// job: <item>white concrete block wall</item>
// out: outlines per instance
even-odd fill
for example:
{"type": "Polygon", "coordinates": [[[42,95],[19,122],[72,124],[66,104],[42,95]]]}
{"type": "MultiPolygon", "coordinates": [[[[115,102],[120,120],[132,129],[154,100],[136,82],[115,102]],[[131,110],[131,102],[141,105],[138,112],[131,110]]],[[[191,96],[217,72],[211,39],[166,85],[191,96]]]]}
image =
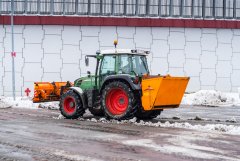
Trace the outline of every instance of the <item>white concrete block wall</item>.
{"type": "MultiPolygon", "coordinates": [[[[81,76],[85,76],[89,70],[94,74],[96,61],[90,58],[90,66],[86,67],[84,61],[85,55],[90,54],[95,54],[96,50],[113,48],[113,40],[118,39],[119,43],[118,48],[135,48],[139,49],[150,50],[151,54],[148,56],[149,68],[153,74],[167,74],[179,76],[191,76],[187,91],[191,92],[203,89],[213,89],[223,91],[236,91],[240,84],[240,29],[204,29],[188,28],[132,27],[121,27],[81,26],[43,26],[24,25],[15,27],[14,33],[15,39],[15,50],[18,56],[15,58],[16,70],[16,95],[23,95],[26,88],[33,90],[33,81],[72,81],[81,76]]],[[[11,38],[11,31],[10,26],[6,26],[0,25],[0,95],[12,95],[11,38]]]]}

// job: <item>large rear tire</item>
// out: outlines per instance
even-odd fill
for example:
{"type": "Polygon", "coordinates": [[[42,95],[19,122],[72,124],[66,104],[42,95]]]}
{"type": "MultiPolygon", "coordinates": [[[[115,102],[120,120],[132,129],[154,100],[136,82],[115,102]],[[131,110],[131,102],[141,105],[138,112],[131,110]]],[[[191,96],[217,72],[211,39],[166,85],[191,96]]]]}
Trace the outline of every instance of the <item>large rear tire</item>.
{"type": "Polygon", "coordinates": [[[61,113],[65,118],[70,119],[76,119],[81,116],[85,113],[85,109],[83,107],[82,101],[80,96],[72,90],[69,90],[62,95],[60,99],[60,109],[61,113]]]}
{"type": "Polygon", "coordinates": [[[102,102],[102,107],[107,118],[119,120],[125,119],[129,119],[133,118],[137,110],[137,101],[135,97],[132,89],[126,84],[120,81],[115,81],[106,85],[102,92],[102,97],[101,104],[102,102]]]}
{"type": "Polygon", "coordinates": [[[161,110],[154,110],[152,111],[138,111],[136,115],[136,116],[138,119],[142,119],[143,120],[156,118],[157,116],[161,114],[161,110]]]}

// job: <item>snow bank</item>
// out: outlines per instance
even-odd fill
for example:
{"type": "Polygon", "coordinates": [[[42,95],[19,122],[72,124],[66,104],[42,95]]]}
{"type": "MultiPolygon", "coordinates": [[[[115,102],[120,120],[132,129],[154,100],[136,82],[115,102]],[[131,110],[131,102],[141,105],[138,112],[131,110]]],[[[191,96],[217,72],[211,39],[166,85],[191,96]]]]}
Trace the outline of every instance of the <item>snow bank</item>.
{"type": "MultiPolygon", "coordinates": [[[[199,131],[210,132],[216,132],[228,134],[233,135],[240,135],[240,126],[229,125],[219,124],[215,124],[197,125],[193,125],[187,122],[181,123],[177,123],[179,122],[172,123],[168,122],[168,121],[163,123],[159,121],[154,123],[149,121],[142,121],[144,120],[137,121],[137,119],[135,118],[128,120],[116,121],[118,120],[108,120],[104,118],[96,119],[97,118],[92,118],[90,119],[86,119],[87,121],[96,122],[108,123],[119,124],[133,124],[137,126],[143,126],[158,127],[177,128],[190,129],[199,131]]],[[[82,121],[85,119],[81,118],[82,121]]]]}
{"type": "Polygon", "coordinates": [[[54,102],[38,103],[33,103],[31,98],[29,97],[16,97],[16,98],[15,102],[14,99],[11,97],[5,97],[1,96],[0,99],[0,108],[22,108],[35,109],[40,108],[55,109],[59,109],[59,102],[54,102]]]}
{"type": "Polygon", "coordinates": [[[239,106],[240,104],[240,98],[239,93],[224,93],[219,91],[209,90],[202,90],[200,91],[195,93],[189,94],[185,94],[182,100],[181,104],[186,105],[194,105],[211,106],[239,106]]]}

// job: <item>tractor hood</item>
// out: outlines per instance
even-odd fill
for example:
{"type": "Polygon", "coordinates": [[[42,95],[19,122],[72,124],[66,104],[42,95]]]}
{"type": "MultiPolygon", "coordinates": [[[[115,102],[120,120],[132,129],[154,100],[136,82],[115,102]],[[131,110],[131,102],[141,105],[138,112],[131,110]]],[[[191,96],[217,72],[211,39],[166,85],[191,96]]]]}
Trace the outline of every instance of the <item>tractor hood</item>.
{"type": "Polygon", "coordinates": [[[79,87],[84,90],[90,89],[94,89],[93,88],[95,85],[95,76],[85,76],[87,77],[82,77],[74,81],[74,85],[75,87],[79,87]]]}

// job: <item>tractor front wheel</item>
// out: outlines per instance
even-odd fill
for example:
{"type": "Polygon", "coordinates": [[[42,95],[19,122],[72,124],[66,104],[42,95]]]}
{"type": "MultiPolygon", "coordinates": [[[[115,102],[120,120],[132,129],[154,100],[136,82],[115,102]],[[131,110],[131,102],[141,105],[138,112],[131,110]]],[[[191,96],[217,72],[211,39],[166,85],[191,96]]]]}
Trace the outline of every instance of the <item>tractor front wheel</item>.
{"type": "Polygon", "coordinates": [[[129,119],[133,117],[137,110],[137,102],[133,92],[131,88],[126,84],[120,81],[115,81],[106,85],[102,92],[102,106],[104,110],[106,116],[111,119],[115,119],[120,120],[125,119],[129,119]]]}
{"type": "Polygon", "coordinates": [[[81,97],[76,93],[72,90],[70,90],[66,92],[61,96],[60,103],[60,109],[61,113],[65,118],[70,119],[75,119],[81,116],[85,113],[81,99],[81,97]]]}

